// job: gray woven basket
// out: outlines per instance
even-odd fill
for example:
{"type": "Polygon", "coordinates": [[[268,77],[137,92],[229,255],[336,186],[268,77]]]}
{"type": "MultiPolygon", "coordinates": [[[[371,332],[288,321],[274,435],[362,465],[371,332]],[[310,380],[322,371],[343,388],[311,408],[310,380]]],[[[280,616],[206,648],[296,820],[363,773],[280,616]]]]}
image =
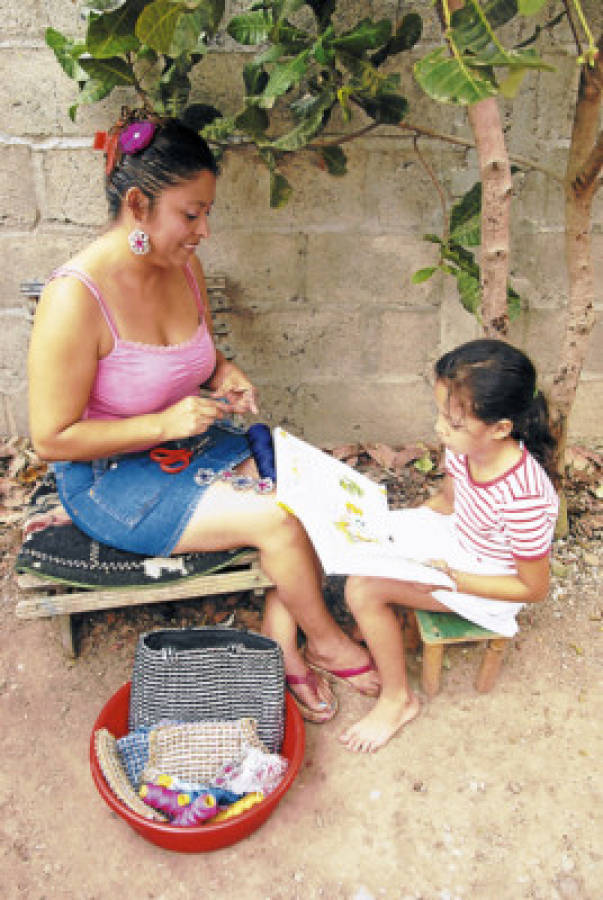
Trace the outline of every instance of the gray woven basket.
{"type": "Polygon", "coordinates": [[[141,634],[138,641],[133,668],[129,713],[129,731],[155,724],[163,720],[186,722],[214,720],[233,720],[247,717],[256,718],[259,738],[271,752],[279,752],[283,740],[285,712],[285,676],[282,650],[276,642],[259,634],[228,628],[209,628],[169,629],[141,634]]]}

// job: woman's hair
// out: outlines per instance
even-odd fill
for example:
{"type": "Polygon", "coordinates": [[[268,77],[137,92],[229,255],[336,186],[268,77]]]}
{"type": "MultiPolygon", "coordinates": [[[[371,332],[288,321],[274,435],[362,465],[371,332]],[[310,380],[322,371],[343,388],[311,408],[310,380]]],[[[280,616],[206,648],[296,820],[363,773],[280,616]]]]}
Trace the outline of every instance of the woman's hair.
{"type": "Polygon", "coordinates": [[[206,141],[195,131],[175,118],[159,121],[154,137],[144,149],[132,154],[123,153],[106,179],[106,190],[110,218],[115,219],[119,215],[124,197],[131,187],[138,187],[148,199],[152,207],[162,191],[171,186],[189,180],[205,169],[217,176],[218,165],[206,141]]]}
{"type": "Polygon", "coordinates": [[[536,371],[530,359],[521,351],[507,343],[496,339],[480,339],[465,343],[443,355],[435,364],[435,376],[447,384],[450,397],[454,397],[464,411],[487,424],[493,424],[502,419],[509,419],[513,424],[511,436],[517,440],[523,440],[530,453],[542,464],[551,477],[555,477],[553,458],[556,442],[550,431],[547,400],[537,386],[536,371]]]}

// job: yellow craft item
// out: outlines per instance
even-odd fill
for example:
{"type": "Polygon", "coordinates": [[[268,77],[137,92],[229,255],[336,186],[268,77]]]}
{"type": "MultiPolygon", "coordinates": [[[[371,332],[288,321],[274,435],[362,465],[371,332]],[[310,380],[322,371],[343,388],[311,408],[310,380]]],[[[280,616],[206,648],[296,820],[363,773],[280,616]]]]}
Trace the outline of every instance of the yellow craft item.
{"type": "Polygon", "coordinates": [[[211,824],[227,820],[240,814],[249,809],[264,799],[264,794],[261,792],[253,792],[248,794],[225,809],[212,818],[211,824]]]}

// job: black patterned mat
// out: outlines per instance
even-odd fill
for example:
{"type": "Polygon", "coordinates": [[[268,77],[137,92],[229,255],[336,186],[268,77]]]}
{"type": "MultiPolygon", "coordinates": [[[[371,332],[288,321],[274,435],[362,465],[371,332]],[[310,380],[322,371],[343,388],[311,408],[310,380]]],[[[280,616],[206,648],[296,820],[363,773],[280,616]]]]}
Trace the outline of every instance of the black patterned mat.
{"type": "MultiPolygon", "coordinates": [[[[52,525],[28,535],[22,545],[15,562],[16,571],[52,578],[70,585],[88,588],[103,588],[146,587],[164,584],[195,576],[214,573],[233,565],[248,552],[248,548],[229,551],[179,554],[168,558],[150,557],[114,549],[91,539],[72,524],[52,525]]],[[[53,475],[47,474],[32,496],[29,505],[32,516],[51,507],[57,495],[53,475]]]]}

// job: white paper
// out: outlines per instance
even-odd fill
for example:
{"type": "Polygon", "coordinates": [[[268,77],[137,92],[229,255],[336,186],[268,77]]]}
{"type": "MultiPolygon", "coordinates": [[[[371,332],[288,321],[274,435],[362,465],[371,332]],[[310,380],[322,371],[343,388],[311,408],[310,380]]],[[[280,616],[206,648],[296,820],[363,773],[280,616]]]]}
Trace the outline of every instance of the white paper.
{"type": "Polygon", "coordinates": [[[397,546],[389,525],[390,513],[385,489],[351,467],[278,427],[273,430],[277,476],[277,501],[294,513],[304,526],[312,542],[326,574],[360,575],[384,577],[454,587],[452,580],[439,570],[406,557],[397,546]]]}

